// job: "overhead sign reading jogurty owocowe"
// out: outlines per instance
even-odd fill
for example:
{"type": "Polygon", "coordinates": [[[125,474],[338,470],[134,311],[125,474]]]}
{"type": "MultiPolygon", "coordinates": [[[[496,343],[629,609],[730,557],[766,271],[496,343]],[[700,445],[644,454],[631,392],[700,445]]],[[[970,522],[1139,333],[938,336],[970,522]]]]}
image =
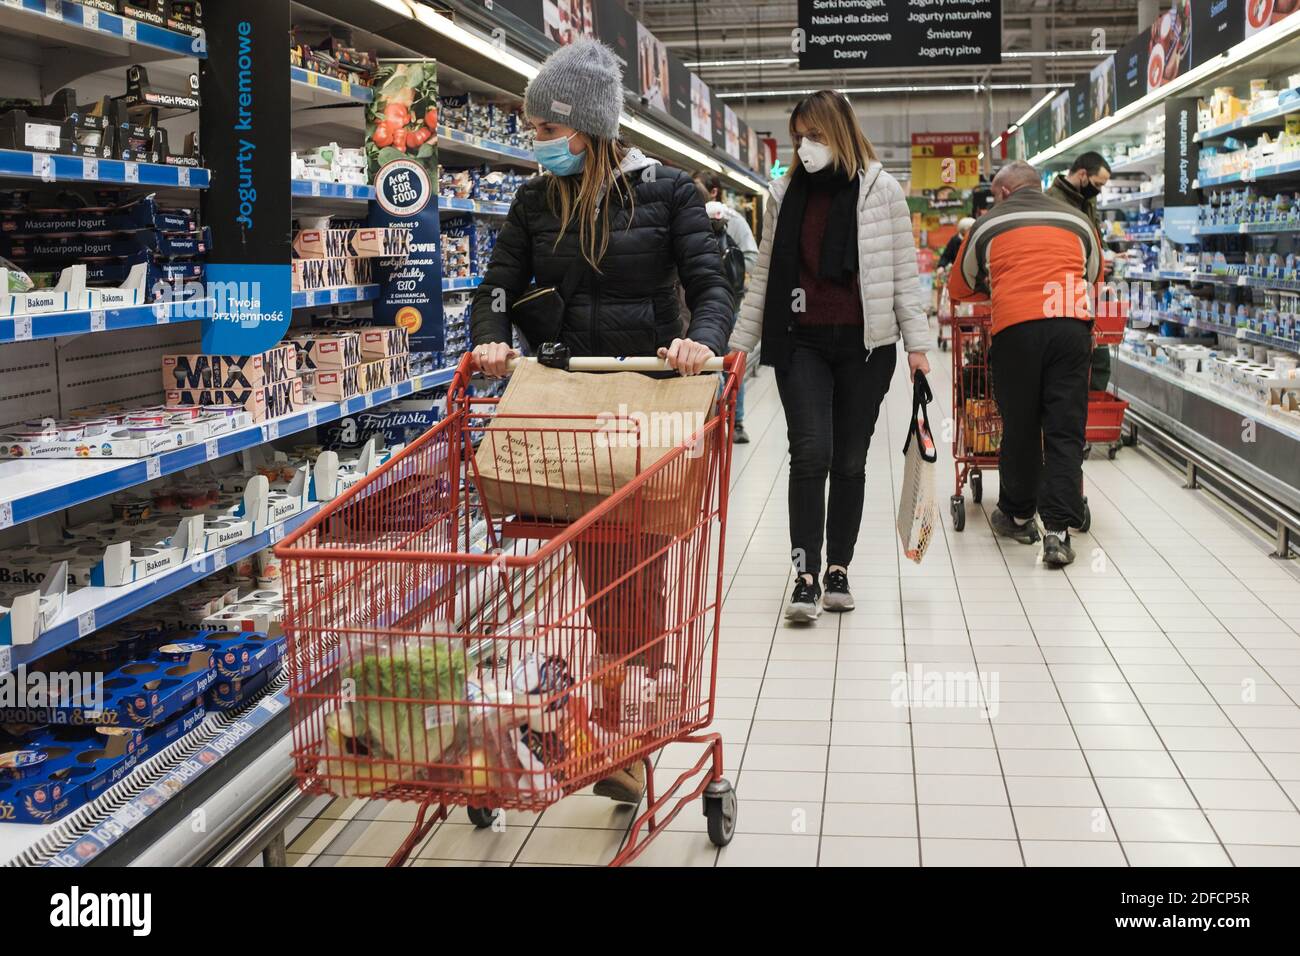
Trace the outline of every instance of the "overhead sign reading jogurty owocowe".
{"type": "Polygon", "coordinates": [[[800,69],[890,68],[964,64],[996,64],[1001,62],[1002,0],[932,0],[921,4],[912,0],[798,0],[800,37],[796,38],[800,69]]]}

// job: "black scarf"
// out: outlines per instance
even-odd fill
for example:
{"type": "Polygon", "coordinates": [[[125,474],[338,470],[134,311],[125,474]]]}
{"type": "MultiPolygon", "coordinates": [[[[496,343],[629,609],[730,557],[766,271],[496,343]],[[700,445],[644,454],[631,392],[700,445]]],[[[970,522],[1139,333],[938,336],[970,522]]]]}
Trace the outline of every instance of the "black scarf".
{"type": "Polygon", "coordinates": [[[764,320],[786,324],[791,309],[793,289],[798,285],[801,233],[809,189],[828,189],[834,191],[819,256],[819,276],[841,282],[851,282],[858,268],[857,231],[857,209],[860,180],[832,167],[810,174],[801,167],[794,172],[782,201],[774,235],[765,300],[764,320]]]}

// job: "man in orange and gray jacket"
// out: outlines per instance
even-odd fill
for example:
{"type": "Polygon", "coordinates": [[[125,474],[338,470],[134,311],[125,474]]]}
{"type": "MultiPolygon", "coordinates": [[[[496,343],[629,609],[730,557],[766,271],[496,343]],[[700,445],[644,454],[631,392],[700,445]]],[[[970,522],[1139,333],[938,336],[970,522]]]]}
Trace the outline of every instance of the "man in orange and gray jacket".
{"type": "Polygon", "coordinates": [[[992,299],[992,343],[989,359],[995,397],[1003,425],[999,459],[1000,499],[990,521],[995,532],[1030,545],[1040,539],[1034,515],[1042,517],[1043,561],[1056,567],[1073,561],[1069,530],[1083,524],[1082,469],[1092,348],[1090,290],[1102,271],[1102,243],[1095,226],[1086,215],[1043,195],[1037,170],[1019,160],[1003,167],[991,182],[996,207],[976,222],[959,250],[949,278],[949,293],[954,302],[992,299]]]}

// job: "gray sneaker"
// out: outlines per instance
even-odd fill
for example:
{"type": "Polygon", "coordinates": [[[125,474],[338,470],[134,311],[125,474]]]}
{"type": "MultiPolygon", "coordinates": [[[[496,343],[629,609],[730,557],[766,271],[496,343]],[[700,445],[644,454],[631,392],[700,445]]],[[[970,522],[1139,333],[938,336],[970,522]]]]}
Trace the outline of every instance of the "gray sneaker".
{"type": "Polygon", "coordinates": [[[810,583],[803,575],[798,575],[785,614],[786,620],[795,623],[811,623],[819,617],[821,612],[821,589],[814,578],[810,583]]]}
{"type": "Polygon", "coordinates": [[[1068,531],[1047,531],[1043,537],[1042,559],[1044,563],[1054,567],[1065,567],[1074,561],[1075,555],[1070,545],[1070,537],[1068,531]]]}
{"type": "Polygon", "coordinates": [[[1013,539],[1023,544],[1033,544],[1039,540],[1039,533],[1036,521],[1032,519],[1022,525],[1016,523],[1014,519],[1007,515],[999,509],[995,509],[990,518],[991,526],[996,534],[1013,539]]]}
{"type": "Polygon", "coordinates": [[[826,572],[824,579],[824,589],[822,597],[822,606],[825,610],[839,612],[853,610],[855,606],[853,597],[849,589],[847,575],[844,571],[835,570],[826,572]]]}

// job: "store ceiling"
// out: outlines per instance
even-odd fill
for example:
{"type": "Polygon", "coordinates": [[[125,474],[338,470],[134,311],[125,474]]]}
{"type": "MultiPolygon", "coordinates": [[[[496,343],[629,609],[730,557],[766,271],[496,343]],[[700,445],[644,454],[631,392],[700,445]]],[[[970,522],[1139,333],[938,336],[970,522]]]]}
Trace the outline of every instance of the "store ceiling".
{"type": "MultiPolygon", "coordinates": [[[[762,90],[858,86],[865,80],[882,86],[915,84],[923,79],[925,85],[966,84],[986,79],[992,84],[1049,83],[1072,84],[1091,69],[1101,57],[1088,56],[1044,57],[1007,57],[996,67],[930,67],[914,70],[799,71],[793,63],[754,63],[758,60],[791,58],[791,32],[797,24],[797,0],[628,0],[630,9],[654,34],[696,69],[716,92],[745,94],[751,99],[763,99],[762,90]]],[[[1137,34],[1140,3],[1129,0],[1003,0],[1003,53],[1059,51],[1080,53],[1091,50],[1096,40],[1113,50],[1137,34]]],[[[950,93],[927,94],[952,97],[950,93]]]]}

